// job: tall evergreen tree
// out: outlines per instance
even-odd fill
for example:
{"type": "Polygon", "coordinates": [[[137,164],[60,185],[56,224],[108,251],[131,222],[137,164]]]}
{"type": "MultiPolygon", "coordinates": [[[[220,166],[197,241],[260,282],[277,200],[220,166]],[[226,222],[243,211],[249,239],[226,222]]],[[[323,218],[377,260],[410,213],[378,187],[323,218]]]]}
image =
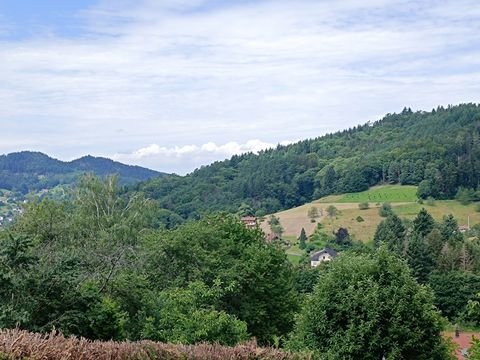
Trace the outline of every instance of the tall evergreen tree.
{"type": "Polygon", "coordinates": [[[440,255],[445,244],[442,238],[442,236],[439,230],[435,228],[426,236],[426,239],[427,245],[432,256],[435,262],[437,261],[440,255]]]}
{"type": "Polygon", "coordinates": [[[303,229],[302,227],[301,232],[299,238],[298,237],[299,243],[299,248],[303,250],[304,249],[306,248],[306,242],[307,238],[304,227],[303,229]]]}
{"type": "Polygon", "coordinates": [[[433,217],[429,214],[425,208],[422,208],[418,214],[417,215],[413,222],[413,232],[417,234],[422,237],[424,237],[428,235],[433,229],[435,224],[433,217]]]}
{"type": "Polygon", "coordinates": [[[426,242],[424,238],[417,233],[413,233],[409,240],[408,244],[406,257],[409,265],[412,271],[413,276],[421,283],[426,283],[430,273],[433,269],[434,265],[433,259],[426,242]]]}
{"type": "Polygon", "coordinates": [[[442,223],[440,225],[440,231],[444,242],[448,242],[450,245],[454,246],[462,242],[464,236],[460,233],[456,219],[454,218],[452,214],[447,215],[449,216],[444,216],[442,223]]]}
{"type": "Polygon", "coordinates": [[[388,245],[389,249],[399,254],[403,253],[404,249],[405,237],[405,228],[400,218],[394,213],[390,213],[388,217],[378,225],[374,237],[374,244],[377,248],[382,242],[388,245]]]}

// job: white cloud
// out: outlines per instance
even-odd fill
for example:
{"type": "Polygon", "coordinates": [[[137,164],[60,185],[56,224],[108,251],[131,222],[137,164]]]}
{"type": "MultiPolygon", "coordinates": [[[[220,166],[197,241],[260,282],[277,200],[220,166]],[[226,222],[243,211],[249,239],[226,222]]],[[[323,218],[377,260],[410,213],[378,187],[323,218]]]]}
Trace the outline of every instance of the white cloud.
{"type": "MultiPolygon", "coordinates": [[[[153,144],[128,153],[119,153],[109,156],[114,160],[132,164],[141,163],[156,163],[160,162],[167,167],[180,161],[183,164],[176,170],[172,168],[171,172],[183,173],[205,164],[204,159],[211,161],[222,160],[232,156],[250,152],[255,153],[259,153],[260,151],[276,147],[276,144],[260,141],[262,140],[254,139],[242,144],[232,141],[219,145],[213,142],[209,142],[201,145],[189,145],[170,147],[164,147],[157,144],[153,144]]],[[[282,141],[279,145],[287,145],[293,143],[292,141],[282,141]]]]}
{"type": "MultiPolygon", "coordinates": [[[[69,158],[87,153],[100,154],[128,154],[130,161],[160,169],[186,170],[187,155],[199,154],[194,166],[249,149],[248,139],[259,138],[272,145],[283,139],[315,137],[323,133],[377,119],[377,114],[399,111],[406,105],[416,109],[430,109],[440,104],[477,101],[480,88],[480,5],[473,0],[415,1],[394,0],[346,1],[283,0],[226,2],[194,0],[142,1],[109,1],[81,13],[88,25],[82,35],[71,38],[48,34],[26,39],[0,41],[0,125],[5,136],[29,147],[47,151],[56,156],[69,158]],[[142,148],[146,144],[160,144],[142,148]],[[181,146],[177,144],[205,144],[181,146]],[[141,149],[131,153],[127,149],[141,149]]],[[[10,151],[13,146],[0,143],[0,151],[10,151]]]]}

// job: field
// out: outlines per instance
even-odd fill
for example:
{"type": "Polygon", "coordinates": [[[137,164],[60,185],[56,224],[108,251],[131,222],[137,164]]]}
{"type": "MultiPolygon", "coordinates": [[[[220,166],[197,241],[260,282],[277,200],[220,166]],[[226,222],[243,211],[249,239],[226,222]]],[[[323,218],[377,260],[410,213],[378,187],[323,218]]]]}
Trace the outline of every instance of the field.
{"type": "MultiPolygon", "coordinates": [[[[346,227],[353,238],[367,243],[372,240],[377,226],[383,218],[379,216],[379,208],[383,202],[389,202],[396,214],[405,219],[413,219],[423,207],[439,222],[444,215],[453,214],[459,225],[466,225],[469,221],[471,226],[480,222],[480,213],[475,211],[475,204],[465,206],[454,200],[436,201],[432,204],[419,204],[415,196],[416,190],[415,186],[386,185],[372,188],[360,193],[329,196],[298,207],[276,213],[284,230],[284,236],[293,243],[298,237],[303,227],[308,236],[314,232],[318,222],[322,223],[327,232],[334,231],[340,227],[346,227]],[[315,206],[321,215],[312,222],[308,215],[308,210],[315,206]],[[332,218],[327,216],[326,210],[331,204],[339,210],[337,216],[332,218]],[[369,202],[369,208],[361,211],[358,204],[363,202],[369,202]],[[359,216],[364,220],[361,221],[356,220],[359,216]]],[[[289,257],[293,262],[298,261],[298,252],[292,250],[287,251],[289,257]]],[[[269,228],[265,220],[262,224],[262,229],[268,234],[269,228]]]]}
{"type": "Polygon", "coordinates": [[[377,203],[390,202],[388,203],[401,202],[414,202],[418,199],[416,195],[417,187],[415,186],[389,185],[375,186],[366,191],[355,193],[347,193],[342,195],[330,196],[318,200],[319,203],[328,203],[332,202],[339,203],[358,203],[362,202],[377,203]]]}

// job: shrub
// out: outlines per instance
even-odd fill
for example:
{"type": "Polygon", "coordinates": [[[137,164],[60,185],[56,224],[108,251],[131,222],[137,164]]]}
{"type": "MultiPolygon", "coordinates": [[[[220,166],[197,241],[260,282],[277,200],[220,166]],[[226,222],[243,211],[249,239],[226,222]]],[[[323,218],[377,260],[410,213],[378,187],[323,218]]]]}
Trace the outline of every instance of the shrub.
{"type": "Polygon", "coordinates": [[[364,221],[363,217],[359,216],[357,216],[356,221],[359,222],[364,222],[364,221]]]}
{"type": "Polygon", "coordinates": [[[329,205],[326,210],[329,217],[333,218],[334,216],[335,218],[338,213],[338,209],[333,205],[329,205]]]}
{"type": "Polygon", "coordinates": [[[463,205],[467,205],[469,204],[476,199],[476,193],[474,189],[468,188],[460,187],[457,192],[455,198],[458,201],[463,205]]]}
{"type": "MultiPolygon", "coordinates": [[[[318,208],[314,206],[312,206],[308,211],[307,215],[308,215],[309,218],[311,218],[311,220],[315,220],[314,219],[320,216],[318,208]]],[[[315,221],[311,221],[313,222],[315,221]]]]}
{"type": "Polygon", "coordinates": [[[431,196],[429,196],[426,201],[426,205],[431,206],[435,206],[435,199],[431,196]]]}
{"type": "Polygon", "coordinates": [[[261,348],[253,341],[234,347],[222,346],[218,344],[204,344],[192,345],[168,344],[150,341],[130,342],[118,342],[110,341],[106,342],[96,341],[91,341],[81,338],[69,338],[54,332],[44,335],[37,334],[19,330],[0,330],[0,359],[4,360],[25,359],[38,359],[61,360],[66,359],[89,360],[103,360],[116,359],[120,360],[161,359],[206,359],[219,360],[223,359],[240,360],[254,359],[279,360],[298,360],[311,358],[308,354],[294,353],[268,348],[261,348]]]}
{"type": "Polygon", "coordinates": [[[367,202],[361,202],[363,203],[359,203],[358,206],[360,210],[364,210],[369,209],[369,203],[367,202]]]}
{"type": "Polygon", "coordinates": [[[383,203],[381,207],[379,209],[379,215],[382,217],[387,217],[392,213],[392,209],[390,204],[388,203],[383,203]]]}
{"type": "Polygon", "coordinates": [[[469,354],[468,358],[472,360],[480,360],[480,340],[472,337],[472,343],[471,341],[472,346],[470,348],[468,352],[469,354]]]}
{"type": "Polygon", "coordinates": [[[262,209],[260,209],[255,212],[255,216],[258,218],[264,218],[266,215],[266,211],[262,209]]]}

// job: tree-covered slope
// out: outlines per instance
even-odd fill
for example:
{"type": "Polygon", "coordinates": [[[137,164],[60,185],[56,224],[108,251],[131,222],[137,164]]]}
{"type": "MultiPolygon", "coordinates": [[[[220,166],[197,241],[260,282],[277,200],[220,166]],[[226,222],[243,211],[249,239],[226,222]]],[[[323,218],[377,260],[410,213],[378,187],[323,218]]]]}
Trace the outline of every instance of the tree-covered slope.
{"type": "Polygon", "coordinates": [[[431,196],[440,199],[452,198],[460,186],[477,189],[480,181],[480,106],[476,104],[465,104],[457,106],[439,107],[431,112],[404,110],[399,114],[387,114],[383,119],[339,132],[264,151],[257,155],[249,153],[203,167],[184,177],[172,176],[152,179],[141,184],[136,188],[159,200],[162,206],[176,212],[185,217],[193,217],[204,211],[220,210],[237,211],[242,202],[248,204],[257,212],[272,212],[299,205],[329,194],[362,191],[373,185],[381,183],[393,183],[419,185],[419,195],[423,197],[431,196]]]}
{"type": "Polygon", "coordinates": [[[123,164],[104,158],[88,156],[69,162],[64,162],[50,157],[42,153],[38,152],[23,151],[6,155],[0,155],[0,188],[18,191],[25,193],[46,188],[51,188],[57,185],[74,183],[80,174],[87,173],[93,173],[99,176],[103,176],[111,174],[118,174],[121,182],[125,184],[130,184],[134,182],[146,180],[150,178],[159,176],[164,174],[148,169],[136,166],[132,166],[123,164]]]}
{"type": "Polygon", "coordinates": [[[107,158],[95,157],[89,155],[73,161],[67,164],[78,172],[92,172],[99,176],[104,176],[112,174],[119,174],[119,175],[123,182],[130,183],[148,179],[157,176],[165,174],[149,169],[138,166],[126,165],[107,158]]]}

